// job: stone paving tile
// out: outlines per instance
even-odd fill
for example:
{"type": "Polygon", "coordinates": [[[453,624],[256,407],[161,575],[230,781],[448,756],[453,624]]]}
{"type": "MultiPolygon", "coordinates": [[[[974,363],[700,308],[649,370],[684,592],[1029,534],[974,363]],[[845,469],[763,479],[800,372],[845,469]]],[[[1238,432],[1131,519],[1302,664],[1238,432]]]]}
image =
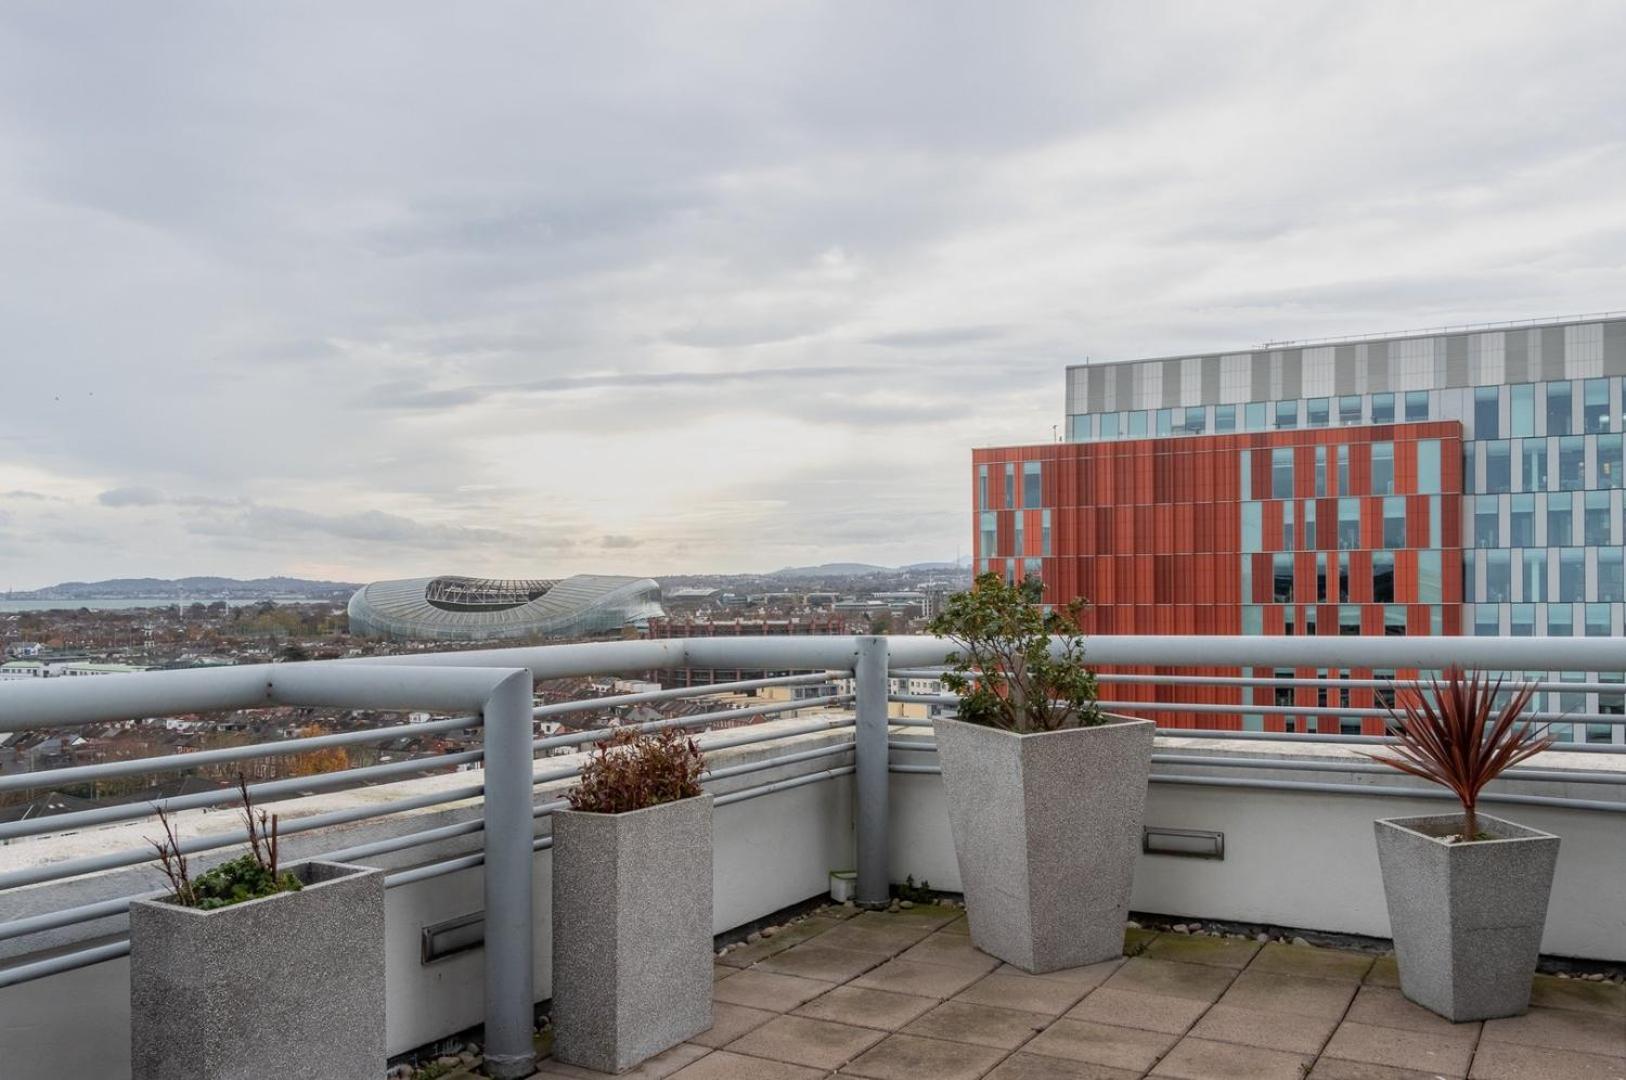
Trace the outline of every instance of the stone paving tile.
{"type": "Polygon", "coordinates": [[[828,1074],[823,1070],[734,1054],[723,1049],[712,1053],[672,1075],[672,1080],[820,1080],[828,1074]]]}
{"type": "Polygon", "coordinates": [[[1340,1025],[1322,1052],[1323,1058],[1334,1058],[1412,1069],[1447,1077],[1466,1077],[1473,1055],[1472,1039],[1445,1039],[1438,1034],[1383,1027],[1347,1020],[1340,1025]]]}
{"type": "Polygon", "coordinates": [[[898,1030],[938,1004],[939,999],[846,985],[831,990],[794,1010],[794,1014],[884,1030],[898,1030]]]}
{"type": "Polygon", "coordinates": [[[1626,985],[1557,978],[1553,976],[1537,975],[1533,981],[1532,1005],[1612,1014],[1626,1017],[1626,985]]]}
{"type": "Polygon", "coordinates": [[[742,1035],[774,1018],[778,1013],[725,1002],[714,1002],[713,1011],[714,1024],[711,1028],[689,1040],[698,1045],[714,1048],[722,1047],[742,1035]]]}
{"type": "Polygon", "coordinates": [[[1142,1029],[1177,1035],[1183,1035],[1210,1006],[1205,1002],[1156,994],[1146,994],[1103,987],[1092,992],[1066,1014],[1067,1018],[1142,1029]]]}
{"type": "MultiPolygon", "coordinates": [[[[711,1053],[708,1048],[685,1043],[671,1048],[631,1069],[618,1075],[631,1080],[662,1080],[675,1075],[687,1066],[711,1053]]],[[[547,1059],[539,1063],[539,1076],[572,1078],[576,1080],[594,1080],[611,1075],[547,1059]]]]}
{"type": "Polygon", "coordinates": [[[980,977],[977,971],[936,964],[926,964],[898,959],[893,959],[855,979],[851,985],[936,998],[950,998],[976,981],[980,977]]]}
{"type": "Polygon", "coordinates": [[[1279,1012],[1269,1013],[1216,1003],[1190,1031],[1191,1036],[1211,1041],[1225,1042],[1291,1053],[1315,1055],[1320,1052],[1339,1023],[1336,1017],[1314,1018],[1279,1012]]]}
{"type": "Polygon", "coordinates": [[[720,964],[738,968],[748,967],[761,960],[818,936],[840,925],[840,920],[824,916],[811,916],[800,923],[795,923],[777,930],[771,937],[765,937],[756,942],[731,950],[716,961],[720,964]]]}
{"type": "Polygon", "coordinates": [[[1065,1012],[1085,994],[1085,988],[1063,981],[1022,973],[994,973],[983,977],[954,996],[956,1001],[1016,1009],[1055,1017],[1065,1012]]]}
{"type": "Polygon", "coordinates": [[[1371,968],[1363,980],[1365,984],[1397,989],[1400,987],[1397,958],[1391,953],[1376,958],[1371,968]]]}
{"type": "Polygon", "coordinates": [[[856,919],[829,930],[818,939],[820,944],[863,951],[882,952],[897,954],[912,946],[930,934],[930,929],[916,925],[904,925],[888,927],[876,927],[869,924],[860,925],[856,919]]]}
{"type": "Polygon", "coordinates": [[[1006,1052],[1000,1049],[894,1033],[844,1068],[840,1075],[865,1077],[876,1080],[978,1080],[1005,1056],[1006,1052]]]}
{"type": "Polygon", "coordinates": [[[830,983],[754,969],[749,969],[714,985],[714,1000],[777,1012],[787,1012],[830,989],[830,983]]]}
{"type": "Polygon", "coordinates": [[[902,1029],[907,1034],[964,1042],[1010,1050],[1022,1045],[1054,1019],[1049,1015],[954,1001],[949,1001],[940,1005],[902,1029]]]}
{"type": "Polygon", "coordinates": [[[1041,978],[1064,983],[1078,988],[1081,993],[1095,988],[1100,985],[1126,962],[1122,957],[1079,967],[1060,969],[1033,976],[1012,965],[1003,964],[994,971],[999,974],[1041,978]]]}
{"type": "Polygon", "coordinates": [[[1437,1074],[1373,1064],[1321,1057],[1309,1073],[1309,1080],[1442,1080],[1437,1074]]]}
{"type": "Polygon", "coordinates": [[[1197,964],[1206,964],[1240,970],[1247,965],[1261,949],[1260,942],[1196,935],[1163,934],[1151,942],[1142,955],[1150,958],[1197,964]]]}
{"type": "Polygon", "coordinates": [[[960,913],[957,918],[942,925],[937,932],[961,935],[970,935],[970,925],[964,914],[960,913]]]}
{"type": "Polygon", "coordinates": [[[1237,975],[1229,969],[1136,957],[1123,964],[1102,986],[1111,989],[1178,997],[1213,1003],[1225,992],[1237,975]]]}
{"type": "Polygon", "coordinates": [[[1471,1046],[1478,1038],[1481,1025],[1477,1022],[1454,1023],[1406,999],[1399,990],[1365,984],[1357,994],[1346,1015],[1347,1020],[1365,1024],[1395,1028],[1428,1034],[1449,1041],[1465,1041],[1471,1046]]]}
{"type": "Polygon", "coordinates": [[[1143,1072],[1149,1069],[1178,1041],[1178,1037],[1161,1033],[1083,1021],[1060,1019],[1023,1047],[1026,1052],[1089,1062],[1114,1068],[1143,1072]]]}
{"type": "Polygon", "coordinates": [[[1091,1063],[1019,1052],[1009,1057],[988,1075],[986,1080],[1138,1080],[1141,1072],[1117,1069],[1091,1063]]]}
{"type": "Polygon", "coordinates": [[[1335,949],[1277,943],[1267,943],[1248,967],[1254,971],[1354,981],[1358,982],[1370,971],[1376,958],[1372,955],[1335,949]]]}
{"type": "Polygon", "coordinates": [[[920,904],[910,909],[895,911],[864,911],[853,922],[863,926],[904,925],[913,924],[935,929],[959,918],[962,913],[959,909],[933,904],[920,904]]]}
{"type": "Polygon", "coordinates": [[[787,1015],[776,1017],[730,1044],[726,1049],[730,1052],[832,1071],[853,1059],[886,1036],[885,1032],[799,1016],[787,1015]]]}
{"type": "Polygon", "coordinates": [[[733,967],[725,966],[719,963],[714,963],[713,968],[713,979],[714,983],[729,977],[736,973],[739,969],[733,967]]]}
{"type": "Polygon", "coordinates": [[[889,954],[854,950],[825,945],[816,940],[799,945],[761,961],[751,970],[776,972],[838,984],[843,983],[887,961],[889,954]]]}
{"type": "Polygon", "coordinates": [[[1174,1078],[1178,1080],[1301,1080],[1313,1058],[1308,1055],[1302,1055],[1187,1037],[1171,1050],[1149,1075],[1155,1078],[1174,1078]]]}
{"type": "Polygon", "coordinates": [[[1124,945],[1124,952],[1126,956],[1133,956],[1141,954],[1159,935],[1158,931],[1141,928],[1127,928],[1125,932],[1124,945]]]}
{"type": "Polygon", "coordinates": [[[1497,1042],[1481,1042],[1469,1074],[1472,1080],[1626,1080],[1626,1059],[1586,1054],[1570,1051],[1497,1042]]]}
{"type": "Polygon", "coordinates": [[[937,933],[926,938],[899,955],[899,959],[928,963],[935,963],[974,969],[983,974],[1001,966],[1001,961],[974,947],[968,936],[937,933]]]}
{"type": "Polygon", "coordinates": [[[1519,1044],[1626,1058],[1626,1018],[1597,1013],[1546,1008],[1533,1008],[1523,1016],[1485,1021],[1482,1041],[1519,1044]]]}
{"type": "Polygon", "coordinates": [[[1258,971],[1251,968],[1242,972],[1219,1000],[1221,1004],[1266,1012],[1276,1011],[1310,1017],[1342,1017],[1357,989],[1357,983],[1258,971]]]}

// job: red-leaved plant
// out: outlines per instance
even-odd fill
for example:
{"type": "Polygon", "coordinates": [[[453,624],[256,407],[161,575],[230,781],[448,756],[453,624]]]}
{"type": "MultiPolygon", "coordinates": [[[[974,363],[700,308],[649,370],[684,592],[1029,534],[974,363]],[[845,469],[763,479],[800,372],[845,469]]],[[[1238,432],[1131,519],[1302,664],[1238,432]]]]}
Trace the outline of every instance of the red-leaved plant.
{"type": "Polygon", "coordinates": [[[1555,739],[1521,719],[1537,689],[1534,683],[1523,684],[1499,707],[1496,701],[1503,679],[1492,681],[1481,672],[1466,673],[1455,664],[1444,671],[1444,682],[1432,678],[1430,695],[1411,687],[1396,692],[1397,709],[1390,707],[1389,731],[1398,741],[1391,748],[1397,757],[1366,753],[1375,761],[1450,789],[1461,802],[1464,818],[1461,840],[1467,842],[1478,838],[1476,805],[1482,789],[1505,770],[1547,749],[1555,739]]]}
{"type": "Polygon", "coordinates": [[[573,810],[608,814],[623,813],[701,795],[700,778],[704,768],[703,756],[694,740],[672,728],[646,734],[628,727],[599,742],[582,769],[580,783],[565,795],[573,810]]]}

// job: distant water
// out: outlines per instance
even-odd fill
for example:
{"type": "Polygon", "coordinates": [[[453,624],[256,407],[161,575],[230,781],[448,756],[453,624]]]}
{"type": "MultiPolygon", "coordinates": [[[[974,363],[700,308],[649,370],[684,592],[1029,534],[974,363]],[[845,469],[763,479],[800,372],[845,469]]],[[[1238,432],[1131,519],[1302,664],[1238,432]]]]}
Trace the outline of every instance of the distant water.
{"type": "MultiPolygon", "coordinates": [[[[0,597],[0,613],[12,613],[57,610],[125,610],[159,608],[174,608],[178,602],[184,607],[196,602],[207,604],[215,602],[215,598],[186,598],[179,601],[160,598],[118,598],[96,599],[12,600],[0,597]]],[[[300,597],[256,597],[252,598],[234,598],[224,601],[231,607],[254,606],[268,599],[279,604],[310,603],[324,602],[300,597]]]]}

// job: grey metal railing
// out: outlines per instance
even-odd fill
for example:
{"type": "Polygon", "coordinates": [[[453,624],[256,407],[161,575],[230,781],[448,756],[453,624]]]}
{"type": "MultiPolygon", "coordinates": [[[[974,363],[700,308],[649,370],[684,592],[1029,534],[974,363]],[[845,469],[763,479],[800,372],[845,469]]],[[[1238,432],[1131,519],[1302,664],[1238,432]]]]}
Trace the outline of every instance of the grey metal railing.
{"type": "MultiPolygon", "coordinates": [[[[391,740],[402,735],[482,729],[485,744],[477,749],[252,786],[251,794],[272,798],[475,764],[484,765],[481,781],[379,804],[327,812],[284,823],[285,835],[476,798],[483,800],[478,818],[326,851],[322,857],[358,860],[481,833],[481,850],[387,874],[390,888],[479,867],[485,878],[486,1063],[494,1076],[526,1076],[532,1071],[532,856],[552,844],[534,825],[565,804],[536,801],[535,786],[577,776],[578,766],[538,767],[536,754],[597,741],[606,728],[533,738],[533,720],[702,695],[853,679],[853,692],[654,721],[641,728],[687,727],[850,704],[853,718],[824,717],[772,731],[729,732],[708,742],[715,750],[852,727],[854,738],[712,770],[707,782],[826,760],[830,767],[720,794],[718,806],[854,774],[859,902],[884,905],[889,894],[888,772],[936,772],[934,764],[890,760],[891,752],[928,751],[930,742],[890,737],[889,701],[954,704],[953,696],[888,694],[889,679],[930,675],[952,650],[950,641],[923,637],[775,637],[608,642],[139,674],[9,685],[0,689],[0,733],[197,712],[285,705],[454,711],[453,718],[186,754],[173,754],[0,778],[1,793],[391,740]],[[812,672],[532,706],[533,681],[679,668],[812,672]]],[[[1439,669],[1453,662],[1485,670],[1626,671],[1626,643],[1614,639],[1093,637],[1086,660],[1104,667],[1359,669],[1439,669]]],[[[141,849],[31,865],[0,874],[0,892],[149,862],[153,852],[141,849]]],[[[146,804],[97,808],[0,826],[0,841],[47,844],[46,834],[131,820],[152,812],[146,804]]],[[[1162,771],[1153,782],[1429,797],[1421,789],[1162,771]]],[[[1106,673],[1104,685],[1382,687],[1385,681],[1106,673]]],[[[0,913],[0,941],[122,914],[133,897],[120,897],[7,920],[0,913]]],[[[0,968],[0,988],[124,955],[129,943],[116,940],[0,968]]],[[[1159,752],[1153,762],[1184,769],[1211,764],[1245,770],[1367,772],[1381,766],[1159,752]]],[[[1183,712],[1369,715],[1382,710],[1160,702],[1106,701],[1125,713],[1183,712]]],[[[1381,736],[1160,728],[1169,736],[1299,742],[1384,743],[1381,736]]],[[[1559,779],[1580,784],[1621,783],[1617,773],[1522,768],[1509,775],[1510,782],[1559,779]]],[[[1501,793],[1496,797],[1584,809],[1620,810],[1619,802],[1501,793]]],[[[162,800],[172,810],[223,805],[236,796],[212,792],[162,800]]],[[[210,851],[242,841],[237,833],[183,840],[187,852],[210,851]]],[[[1551,690],[1626,693],[1623,684],[1558,683],[1551,690]]],[[[1622,724],[1620,716],[1560,714],[1562,721],[1622,724]]],[[[1565,746],[1569,749],[1626,752],[1626,747],[1565,746]]]]}

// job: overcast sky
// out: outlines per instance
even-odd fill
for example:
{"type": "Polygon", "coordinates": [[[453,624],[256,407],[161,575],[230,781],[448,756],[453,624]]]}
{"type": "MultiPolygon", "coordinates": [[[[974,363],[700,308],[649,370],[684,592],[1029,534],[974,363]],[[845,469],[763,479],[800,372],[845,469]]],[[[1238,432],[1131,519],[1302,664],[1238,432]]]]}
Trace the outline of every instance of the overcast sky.
{"type": "Polygon", "coordinates": [[[0,590],[106,576],[283,573],[357,580],[442,572],[527,576],[763,570],[830,559],[896,563],[950,557],[969,547],[970,447],[1047,440],[1062,420],[1066,363],[1246,346],[1268,340],[1626,308],[1626,4],[1454,4],[690,3],[13,3],[0,7],[0,590]]]}

